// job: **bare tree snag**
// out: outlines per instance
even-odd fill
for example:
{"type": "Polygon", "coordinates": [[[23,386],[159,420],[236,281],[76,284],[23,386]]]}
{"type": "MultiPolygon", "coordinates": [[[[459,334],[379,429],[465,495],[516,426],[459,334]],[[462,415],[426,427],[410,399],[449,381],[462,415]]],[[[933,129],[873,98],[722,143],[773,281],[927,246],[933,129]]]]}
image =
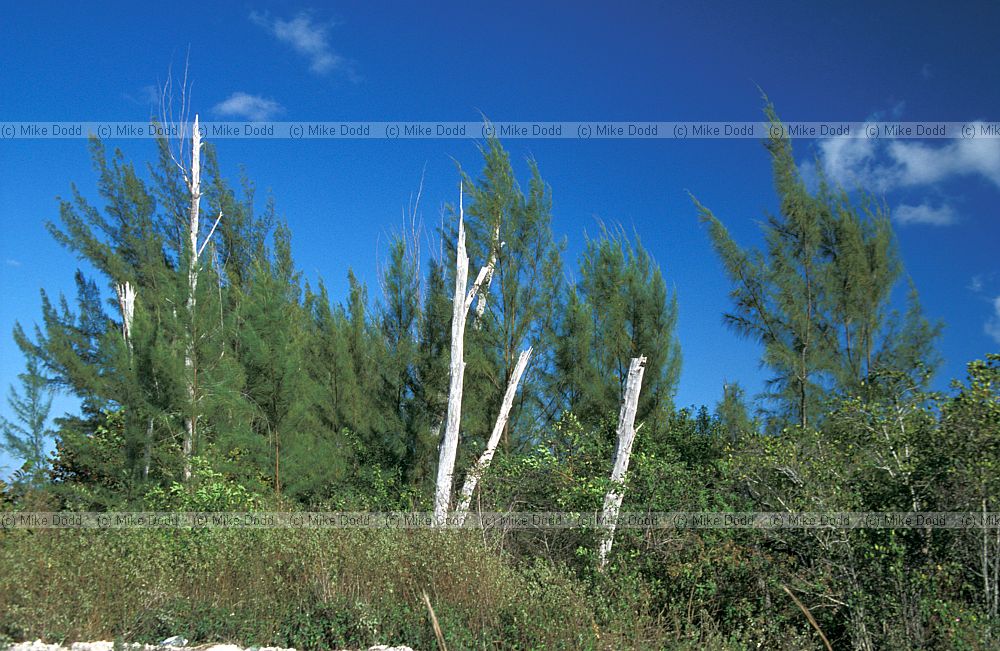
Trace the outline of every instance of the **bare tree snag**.
{"type": "Polygon", "coordinates": [[[605,497],[603,505],[602,520],[605,530],[599,546],[599,567],[603,570],[607,562],[607,558],[612,546],[617,520],[624,494],[622,482],[628,469],[631,453],[636,433],[634,424],[646,359],[643,355],[631,360],[620,412],[617,434],[617,440],[611,476],[612,485],[605,497]]]}
{"type": "Polygon", "coordinates": [[[462,487],[460,500],[457,510],[458,514],[456,522],[459,525],[463,524],[467,516],[473,495],[479,480],[488,469],[507,423],[517,389],[533,350],[529,346],[527,350],[521,352],[505,392],[498,416],[485,450],[476,463],[468,472],[462,487]]]}
{"type": "Polygon", "coordinates": [[[466,288],[468,273],[468,258],[465,242],[463,196],[463,191],[460,187],[460,213],[457,238],[456,257],[455,287],[453,299],[453,316],[452,320],[448,403],[444,437],[441,444],[435,495],[435,523],[443,526],[449,510],[454,467],[457,451],[461,413],[461,404],[464,376],[464,327],[468,307],[466,295],[466,288]]]}
{"type": "Polygon", "coordinates": [[[468,269],[469,260],[465,242],[463,196],[464,190],[460,185],[459,219],[456,250],[456,265],[451,340],[448,404],[444,435],[440,448],[434,507],[435,522],[438,526],[445,524],[450,507],[453,478],[459,435],[465,363],[464,358],[464,337],[465,325],[469,310],[487,276],[491,275],[496,255],[491,255],[490,262],[480,271],[472,288],[467,293],[468,269]]]}
{"type": "MultiPolygon", "coordinates": [[[[200,202],[201,194],[200,179],[201,175],[200,152],[202,146],[198,115],[196,113],[193,125],[190,175],[184,168],[182,162],[177,161],[187,182],[190,195],[188,233],[188,288],[187,309],[190,321],[190,330],[185,348],[185,357],[184,362],[187,375],[187,394],[189,402],[189,411],[184,420],[185,431],[182,443],[182,451],[184,459],[183,477],[187,481],[191,476],[191,462],[197,430],[198,412],[197,364],[195,346],[197,335],[195,331],[196,298],[200,257],[223,216],[221,210],[204,241],[199,246],[200,224],[200,202]]],[[[183,158],[183,145],[180,152],[183,158]]]]}
{"type": "Polygon", "coordinates": [[[198,363],[195,343],[199,337],[196,331],[196,296],[198,281],[199,259],[222,217],[221,211],[204,241],[199,247],[200,225],[201,171],[201,133],[198,114],[194,118],[191,140],[190,167],[187,163],[187,144],[186,129],[189,106],[187,68],[186,64],[180,91],[180,112],[179,121],[174,121],[173,83],[170,74],[161,93],[160,108],[162,122],[178,134],[176,155],[171,149],[170,156],[179,169],[190,195],[190,206],[188,216],[187,241],[182,244],[187,253],[188,294],[186,305],[189,321],[185,344],[184,361],[186,376],[186,390],[188,401],[188,412],[184,417],[184,430],[182,442],[183,467],[183,479],[188,480],[191,476],[191,458],[193,454],[198,421],[198,363]]]}
{"type": "Polygon", "coordinates": [[[191,478],[191,459],[197,424],[197,370],[194,347],[195,337],[194,328],[198,274],[198,257],[199,253],[198,238],[200,227],[200,159],[201,139],[198,116],[196,113],[192,133],[191,173],[188,181],[190,194],[189,227],[188,293],[187,307],[191,323],[191,328],[185,350],[185,367],[187,374],[187,391],[190,412],[185,418],[185,430],[182,446],[184,461],[183,477],[185,481],[191,478]]]}
{"type": "Polygon", "coordinates": [[[132,347],[132,326],[134,319],[134,310],[136,294],[134,289],[130,282],[126,282],[115,285],[115,290],[122,316],[122,327],[124,340],[131,353],[132,347]]]}

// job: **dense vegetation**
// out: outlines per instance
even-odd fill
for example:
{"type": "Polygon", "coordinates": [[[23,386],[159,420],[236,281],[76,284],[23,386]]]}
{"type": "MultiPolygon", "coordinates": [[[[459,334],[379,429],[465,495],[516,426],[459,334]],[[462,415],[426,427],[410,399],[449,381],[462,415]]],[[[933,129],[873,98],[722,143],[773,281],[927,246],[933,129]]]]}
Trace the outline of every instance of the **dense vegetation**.
{"type": "MultiPolygon", "coordinates": [[[[1000,354],[972,362],[949,396],[929,392],[939,325],[925,319],[914,287],[901,314],[889,306],[904,277],[888,215],[878,203],[821,183],[811,191],[800,177],[787,138],[768,141],[780,211],[765,218],[763,249],[742,248],[708,209],[695,202],[733,287],[728,325],[759,343],[772,380],[752,411],[740,386],[726,385],[718,405],[691,410],[673,404],[682,356],[674,331],[679,306],[660,269],[638,238],[610,228],[589,241],[571,275],[562,242],[551,232],[551,192],[533,163],[527,186],[521,187],[498,140],[484,144],[482,174],[462,179],[472,268],[497,254],[493,284],[467,329],[459,477],[481,453],[521,349],[535,350],[495,460],[474,499],[482,511],[597,511],[607,489],[619,404],[630,358],[648,357],[636,422],[641,423],[627,481],[625,511],[997,511],[1000,482],[1000,354]]],[[[13,333],[27,359],[22,388],[10,397],[18,423],[4,423],[5,446],[25,463],[0,495],[3,510],[430,510],[447,395],[456,211],[448,208],[438,257],[422,258],[414,232],[399,233],[382,262],[376,300],[351,272],[348,297],[334,303],[324,286],[304,283],[293,261],[290,233],[270,199],[259,212],[252,182],[235,192],[221,175],[211,146],[204,148],[202,252],[188,241],[189,187],[165,139],[146,179],[120,154],[91,143],[103,207],[91,206],[75,188],[48,230],[100,276],[76,273],[76,301],[44,294],[41,325],[13,333]],[[80,398],[80,413],[56,417],[54,433],[45,429],[52,389],[80,398]],[[136,297],[126,320],[125,283],[136,297]],[[47,459],[44,440],[52,436],[57,448],[47,459]]],[[[150,642],[179,632],[194,641],[227,640],[318,648],[400,641],[425,649],[437,645],[421,594],[427,591],[450,648],[823,648],[818,628],[836,649],[987,649],[1000,645],[1000,537],[983,529],[623,529],[604,572],[595,565],[596,531],[280,530],[0,531],[0,639],[120,638],[150,642]]]]}

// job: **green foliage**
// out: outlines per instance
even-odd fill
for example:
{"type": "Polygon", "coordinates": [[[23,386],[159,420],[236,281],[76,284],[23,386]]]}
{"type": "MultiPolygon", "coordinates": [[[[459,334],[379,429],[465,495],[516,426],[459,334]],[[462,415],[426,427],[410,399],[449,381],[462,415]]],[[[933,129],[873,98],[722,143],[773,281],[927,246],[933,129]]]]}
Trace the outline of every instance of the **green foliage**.
{"type": "Polygon", "coordinates": [[[756,423],[751,420],[745,400],[744,389],[737,383],[726,383],[723,388],[723,398],[717,406],[715,414],[719,421],[723,436],[728,439],[731,443],[735,444],[742,438],[751,434],[759,429],[756,423]]]}
{"type": "MultiPolygon", "coordinates": [[[[467,397],[463,402],[463,422],[471,435],[485,438],[491,428],[504,390],[511,376],[520,352],[530,346],[534,351],[531,366],[523,379],[501,442],[503,450],[509,450],[531,439],[535,427],[554,417],[550,402],[544,394],[544,379],[550,372],[552,344],[557,322],[557,311],[552,307],[560,302],[562,289],[562,254],[565,244],[554,237],[551,227],[552,215],[551,190],[542,178],[535,160],[528,160],[530,179],[525,190],[518,183],[508,155],[497,138],[490,138],[482,149],[483,170],[479,180],[473,180],[463,173],[464,187],[470,199],[464,207],[472,277],[495,254],[495,270],[490,288],[482,295],[487,307],[482,318],[473,317],[474,327],[467,331],[468,368],[466,372],[467,397]]],[[[445,242],[453,248],[455,239],[450,233],[445,242]]],[[[457,214],[453,214],[453,228],[457,227],[457,214]]]]}
{"type": "Polygon", "coordinates": [[[911,289],[906,315],[889,314],[886,305],[902,271],[887,211],[864,193],[855,205],[844,190],[831,190],[820,169],[820,188],[810,193],[795,162],[790,141],[771,104],[764,109],[772,128],[767,142],[780,209],[778,215],[769,215],[763,227],[766,246],[761,250],[745,250],[735,242],[722,222],[696,200],[696,205],[732,286],[733,311],[725,314],[725,322],[737,332],[764,345],[763,362],[772,372],[769,397],[778,405],[771,423],[776,431],[789,423],[803,428],[819,424],[829,392],[854,395],[877,373],[907,373],[913,379],[926,382],[938,361],[932,346],[941,329],[923,316],[915,290],[911,289]]]}
{"type": "Polygon", "coordinates": [[[192,461],[192,479],[185,483],[175,482],[166,487],[154,486],[144,496],[144,506],[151,511],[210,512],[237,511],[242,512],[253,510],[258,502],[246,487],[221,473],[212,470],[207,460],[201,457],[194,457],[192,461]]]}
{"type": "Polygon", "coordinates": [[[557,370],[562,392],[583,418],[592,419],[611,413],[617,413],[631,358],[644,355],[647,359],[637,416],[638,421],[649,420],[654,428],[663,411],[672,407],[672,399],[679,379],[681,360],[680,347],[675,335],[677,304],[676,293],[669,295],[660,268],[639,241],[632,243],[622,232],[610,233],[603,229],[601,238],[589,240],[581,260],[581,281],[570,295],[567,314],[556,348],[557,370]]]}
{"type": "MultiPolygon", "coordinates": [[[[631,464],[625,477],[623,511],[996,511],[1000,485],[1000,355],[973,362],[951,398],[926,392],[939,327],[924,316],[912,286],[905,312],[887,309],[902,272],[885,208],[821,183],[810,192],[795,165],[789,140],[774,136],[768,143],[781,210],[767,219],[762,250],[743,249],[704,207],[702,217],[734,287],[730,326],[763,344],[762,362],[773,371],[771,418],[757,422],[738,383],[727,383],[717,408],[676,409],[673,400],[680,369],[676,294],[640,240],[607,229],[585,245],[576,285],[563,284],[562,244],[551,233],[552,194],[532,161],[527,188],[521,189],[506,151],[492,138],[484,145],[482,176],[464,179],[472,269],[497,256],[485,314],[469,318],[459,472],[479,456],[519,350],[535,349],[499,454],[480,482],[473,506],[486,511],[598,511],[607,492],[622,388],[630,357],[647,356],[631,464]]],[[[453,210],[442,234],[446,245],[424,274],[414,240],[393,238],[378,278],[381,295],[370,301],[366,285],[351,272],[342,302],[304,283],[293,259],[291,235],[270,199],[256,212],[254,186],[243,178],[239,194],[226,185],[211,147],[204,151],[202,214],[224,216],[195,265],[185,231],[191,197],[163,140],[148,183],[116,152],[91,144],[102,208],[92,207],[75,188],[49,231],[100,276],[75,275],[76,299],[42,297],[41,324],[13,334],[29,361],[24,391],[11,402],[24,424],[4,441],[31,462],[10,487],[0,484],[0,509],[8,510],[428,510],[448,388],[453,210]],[[56,418],[56,452],[40,462],[50,387],[80,398],[81,413],[56,418]],[[135,313],[128,329],[115,293],[127,281],[136,291],[135,313]],[[191,453],[182,448],[187,424],[196,424],[191,453]]],[[[264,530],[0,531],[0,639],[109,637],[152,642],[177,633],[194,640],[327,648],[395,642],[431,649],[437,644],[421,596],[426,589],[451,648],[814,649],[820,644],[815,630],[785,590],[795,593],[836,648],[990,649],[998,639],[1000,544],[993,529],[622,529],[603,572],[596,569],[597,530],[573,529],[460,532],[278,529],[264,530]]]]}
{"type": "Polygon", "coordinates": [[[39,486],[43,480],[47,464],[45,446],[54,434],[48,427],[48,421],[51,404],[51,398],[47,393],[48,380],[42,374],[39,362],[36,357],[29,355],[26,364],[26,370],[18,376],[23,386],[21,394],[12,386],[9,391],[8,403],[18,422],[10,422],[0,417],[0,449],[6,452],[16,459],[21,459],[24,463],[22,469],[24,478],[30,485],[39,486]]]}
{"type": "Polygon", "coordinates": [[[125,415],[123,410],[106,409],[88,419],[71,417],[57,419],[60,434],[52,461],[51,476],[53,483],[53,491],[65,510],[98,510],[123,506],[136,496],[133,491],[133,484],[123,456],[125,449],[125,415]]]}

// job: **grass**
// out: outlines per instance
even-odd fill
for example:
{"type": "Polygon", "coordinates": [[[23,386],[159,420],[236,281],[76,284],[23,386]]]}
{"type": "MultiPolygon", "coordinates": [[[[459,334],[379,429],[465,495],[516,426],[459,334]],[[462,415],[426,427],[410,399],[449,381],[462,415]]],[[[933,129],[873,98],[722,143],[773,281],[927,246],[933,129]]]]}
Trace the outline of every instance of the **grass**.
{"type": "Polygon", "coordinates": [[[178,633],[195,643],[231,642],[249,645],[275,644],[305,649],[356,647],[394,643],[429,649],[439,644],[422,596],[425,591],[433,602],[437,620],[450,648],[605,648],[584,587],[565,572],[541,565],[519,568],[479,538],[459,532],[348,530],[160,530],[137,531],[25,530],[0,533],[0,639],[37,639],[55,642],[119,638],[148,644],[178,633]]]}

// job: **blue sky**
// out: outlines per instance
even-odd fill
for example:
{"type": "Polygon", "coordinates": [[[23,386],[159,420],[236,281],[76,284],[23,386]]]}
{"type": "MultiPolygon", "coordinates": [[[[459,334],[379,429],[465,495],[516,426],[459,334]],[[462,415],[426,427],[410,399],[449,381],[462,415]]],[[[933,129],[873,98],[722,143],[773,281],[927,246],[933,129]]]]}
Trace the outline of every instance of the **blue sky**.
{"type": "MultiPolygon", "coordinates": [[[[0,121],[83,120],[143,120],[151,116],[150,92],[165,80],[168,67],[179,73],[189,50],[193,106],[205,119],[370,120],[544,120],[757,120],[762,112],[758,86],[766,90],[784,120],[862,121],[875,115],[913,121],[1000,120],[1000,49],[994,45],[1000,5],[968,2],[960,10],[898,2],[874,8],[867,3],[551,3],[501,7],[484,3],[172,3],[166,6],[5,2],[0,18],[0,121]]],[[[637,231],[678,292],[684,364],[678,404],[715,404],[724,381],[741,381],[752,393],[762,387],[757,348],[721,326],[729,288],[687,194],[689,190],[724,220],[743,244],[760,242],[755,221],[776,208],[767,153],[758,141],[757,140],[513,140],[506,143],[523,179],[526,156],[534,156],[554,193],[554,230],[568,239],[568,270],[574,268],[586,232],[595,233],[599,219],[637,231]]],[[[1000,347],[1000,140],[965,143],[947,140],[882,143],[795,140],[796,156],[807,165],[816,159],[838,180],[877,191],[894,211],[903,259],[930,316],[945,321],[938,389],[964,373],[964,363],[1000,347]]],[[[376,291],[374,257],[424,177],[422,220],[432,229],[444,203],[456,200],[456,161],[474,175],[479,169],[476,140],[306,141],[233,139],[216,142],[224,170],[235,179],[242,164],[261,191],[270,191],[292,230],[295,258],[310,280],[322,275],[335,297],[341,296],[349,266],[376,291]]],[[[13,382],[24,364],[9,335],[16,319],[30,325],[40,317],[38,288],[71,293],[76,260],[49,238],[42,224],[57,217],[56,195],[67,196],[73,181],[90,197],[96,187],[84,140],[0,140],[0,388],[13,382]]],[[[152,160],[154,144],[147,140],[114,140],[136,163],[152,160]]]]}

